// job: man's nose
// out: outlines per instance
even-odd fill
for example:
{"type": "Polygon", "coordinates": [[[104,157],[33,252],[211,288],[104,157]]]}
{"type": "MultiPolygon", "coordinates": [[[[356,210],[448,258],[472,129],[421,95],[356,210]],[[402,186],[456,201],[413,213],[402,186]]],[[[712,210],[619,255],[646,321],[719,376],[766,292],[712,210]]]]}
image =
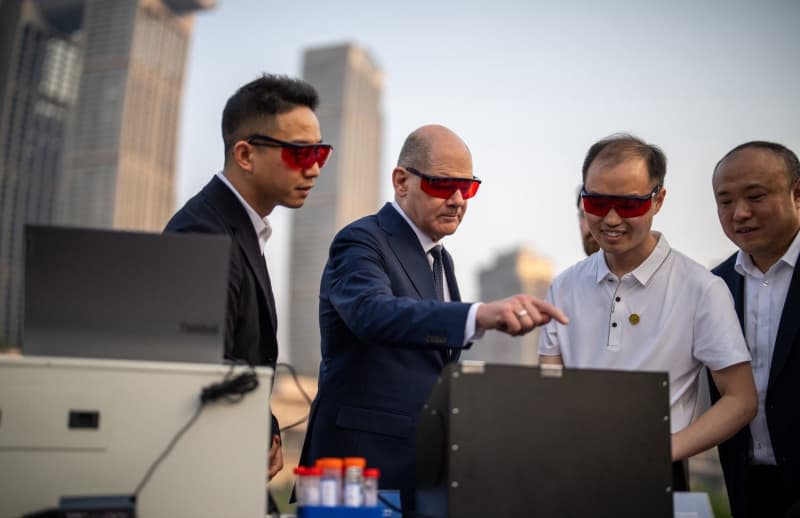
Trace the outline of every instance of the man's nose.
{"type": "Polygon", "coordinates": [[[461,193],[460,189],[456,189],[452,195],[446,200],[449,205],[460,206],[464,205],[465,201],[461,193]]]}
{"type": "Polygon", "coordinates": [[[750,218],[752,215],[750,204],[745,200],[737,200],[734,205],[733,219],[738,220],[744,220],[750,218]]]}
{"type": "Polygon", "coordinates": [[[623,219],[618,214],[613,206],[603,219],[604,223],[610,226],[615,226],[621,224],[623,219]]]}
{"type": "Polygon", "coordinates": [[[320,169],[319,165],[316,161],[312,166],[306,169],[302,170],[302,176],[309,178],[314,178],[320,176],[320,169]]]}

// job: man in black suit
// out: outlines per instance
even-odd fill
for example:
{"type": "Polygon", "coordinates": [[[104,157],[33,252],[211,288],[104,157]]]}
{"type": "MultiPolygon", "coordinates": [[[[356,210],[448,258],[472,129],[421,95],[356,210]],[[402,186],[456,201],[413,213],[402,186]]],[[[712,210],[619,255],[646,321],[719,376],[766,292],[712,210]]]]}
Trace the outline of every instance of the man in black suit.
{"type": "MultiPolygon", "coordinates": [[[[720,223],[726,235],[740,250],[712,271],[725,280],[734,297],[737,311],[750,351],[759,400],[758,414],[751,424],[719,447],[733,516],[755,518],[784,517],[790,507],[797,508],[800,500],[800,270],[797,266],[800,252],[800,163],[794,152],[779,144],[755,140],[738,146],[725,155],[715,167],[713,185],[720,223]]],[[[712,383],[712,400],[718,396],[712,383]]]]}
{"type": "MultiPolygon", "coordinates": [[[[227,102],[222,115],[222,134],[225,147],[224,169],[178,211],[166,226],[166,232],[192,232],[230,235],[232,241],[226,318],[225,355],[227,359],[245,361],[249,364],[275,367],[278,354],[276,332],[277,322],[275,304],[266,263],[265,247],[272,230],[267,217],[277,205],[298,209],[302,206],[332,149],[330,145],[322,144],[319,123],[314,111],[318,104],[318,94],[310,84],[283,76],[265,75],[240,88],[227,102]]],[[[269,455],[269,479],[275,476],[283,464],[278,422],[272,417],[272,443],[269,455]]]]}

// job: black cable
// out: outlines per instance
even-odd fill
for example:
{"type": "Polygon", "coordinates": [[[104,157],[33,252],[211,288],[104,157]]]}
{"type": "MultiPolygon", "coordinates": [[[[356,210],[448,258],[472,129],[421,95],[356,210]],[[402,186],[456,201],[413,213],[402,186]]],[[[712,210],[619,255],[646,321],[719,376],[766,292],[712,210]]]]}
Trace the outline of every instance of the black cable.
{"type": "MultiPolygon", "coordinates": [[[[276,373],[278,368],[284,368],[289,372],[293,379],[296,386],[309,406],[309,408],[312,404],[311,398],[302,387],[295,369],[289,363],[276,363],[276,373]]],[[[278,431],[283,432],[298,426],[308,420],[310,414],[306,414],[304,417],[297,421],[283,427],[278,431]]]]}
{"type": "Polygon", "coordinates": [[[258,387],[259,383],[255,369],[251,367],[248,371],[232,377],[235,366],[233,363],[221,382],[211,384],[203,388],[200,395],[200,402],[195,412],[188,421],[175,435],[164,450],[151,465],[134,491],[134,499],[137,497],[159,465],[169,454],[178,441],[191,427],[195,422],[208,402],[224,397],[231,403],[237,403],[242,400],[245,394],[254,390],[258,387]]]}
{"type": "Polygon", "coordinates": [[[231,378],[235,365],[232,365],[222,382],[216,383],[203,388],[201,395],[201,402],[204,403],[215,400],[221,397],[225,397],[230,403],[237,403],[243,398],[245,394],[257,388],[259,383],[257,375],[254,368],[250,367],[248,371],[231,378]]]}
{"type": "Polygon", "coordinates": [[[155,470],[169,453],[180,438],[194,423],[204,408],[204,403],[201,402],[194,414],[190,419],[179,431],[173,438],[165,449],[151,465],[134,491],[134,498],[138,498],[140,492],[148,481],[155,470]]]}

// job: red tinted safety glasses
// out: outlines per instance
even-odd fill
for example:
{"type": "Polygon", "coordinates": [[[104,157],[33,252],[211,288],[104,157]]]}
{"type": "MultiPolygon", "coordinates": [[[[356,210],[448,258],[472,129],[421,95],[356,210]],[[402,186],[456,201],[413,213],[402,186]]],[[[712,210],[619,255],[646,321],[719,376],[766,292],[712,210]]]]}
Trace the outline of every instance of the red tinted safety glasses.
{"type": "Polygon", "coordinates": [[[281,157],[284,163],[290,168],[303,170],[310,169],[316,163],[321,168],[323,167],[333,149],[333,145],[316,143],[314,144],[300,144],[280,140],[267,136],[258,134],[254,134],[245,139],[249,144],[259,146],[274,147],[278,147],[282,148],[281,157]]]}
{"type": "Polygon", "coordinates": [[[652,205],[652,199],[657,195],[661,188],[658,184],[647,196],[619,196],[595,194],[586,192],[585,187],[581,189],[581,195],[585,212],[600,217],[605,217],[612,208],[621,218],[631,218],[641,216],[648,212],[652,205]]]}
{"type": "Polygon", "coordinates": [[[405,167],[407,171],[421,178],[420,184],[422,191],[431,196],[443,199],[449,199],[456,191],[460,191],[461,195],[464,200],[474,197],[478,190],[481,180],[476,177],[470,178],[438,177],[429,176],[411,167],[405,167]]]}

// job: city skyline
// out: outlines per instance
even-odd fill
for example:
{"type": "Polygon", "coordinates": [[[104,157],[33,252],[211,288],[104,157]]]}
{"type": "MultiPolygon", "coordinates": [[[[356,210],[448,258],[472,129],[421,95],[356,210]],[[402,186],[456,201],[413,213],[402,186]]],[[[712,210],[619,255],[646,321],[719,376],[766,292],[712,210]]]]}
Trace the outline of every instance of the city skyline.
{"type": "MultiPolygon", "coordinates": [[[[793,64],[800,49],[800,2],[785,0],[764,4],[736,1],[654,3],[633,1],[495,2],[490,10],[479,2],[408,2],[399,10],[361,0],[317,5],[310,13],[302,4],[273,9],[258,1],[221,2],[217,8],[197,18],[188,67],[180,146],[178,204],[198,189],[221,167],[223,154],[218,122],[225,100],[240,85],[265,72],[301,76],[302,49],[351,41],[369,50],[384,75],[385,136],[382,143],[381,202],[391,200],[390,174],[405,136],[425,123],[443,123],[461,135],[473,152],[475,174],[484,180],[456,235],[446,238],[465,301],[479,298],[477,272],[501,252],[525,244],[554,263],[555,274],[583,258],[574,199],[584,153],[594,141],[618,131],[628,131],[662,147],[668,158],[665,205],[653,222],[674,247],[709,267],[736,250],[719,227],[711,187],[711,172],[717,160],[732,147],[750,139],[774,140],[800,151],[800,105],[796,91],[800,72],[793,64]]],[[[275,230],[267,248],[278,306],[280,343],[285,344],[290,287],[288,245],[291,231],[288,211],[278,208],[270,217],[275,230]]]]}
{"type": "Polygon", "coordinates": [[[69,225],[159,232],[175,209],[177,133],[184,79],[185,60],[191,38],[193,13],[207,7],[207,3],[196,0],[129,0],[110,2],[99,0],[69,0],[72,7],[82,10],[80,32],[82,66],[78,96],[66,141],[62,169],[59,175],[56,222],[69,225]]]}
{"type": "Polygon", "coordinates": [[[24,223],[51,223],[56,207],[56,196],[64,139],[76,98],[81,59],[79,43],[73,27],[57,26],[30,1],[0,2],[0,345],[7,343],[19,345],[22,332],[23,305],[21,296],[23,291],[24,223]]]}
{"type": "Polygon", "coordinates": [[[374,212],[379,205],[380,191],[377,170],[380,165],[380,140],[382,133],[381,93],[383,77],[366,50],[350,43],[305,49],[303,56],[303,78],[315,86],[321,99],[317,111],[321,132],[327,140],[336,142],[336,146],[315,184],[313,195],[307,199],[302,210],[292,211],[290,228],[289,275],[292,279],[288,315],[289,329],[288,340],[283,342],[296,370],[303,374],[316,376],[320,360],[320,332],[315,320],[318,312],[320,279],[326,261],[329,245],[338,230],[351,221],[374,212]]]}
{"type": "Polygon", "coordinates": [[[160,231],[174,209],[177,129],[187,48],[191,32],[192,13],[214,5],[212,0],[8,0],[0,3],[0,84],[0,338],[0,344],[23,346],[24,224],[35,223],[152,231],[160,231]]]}

